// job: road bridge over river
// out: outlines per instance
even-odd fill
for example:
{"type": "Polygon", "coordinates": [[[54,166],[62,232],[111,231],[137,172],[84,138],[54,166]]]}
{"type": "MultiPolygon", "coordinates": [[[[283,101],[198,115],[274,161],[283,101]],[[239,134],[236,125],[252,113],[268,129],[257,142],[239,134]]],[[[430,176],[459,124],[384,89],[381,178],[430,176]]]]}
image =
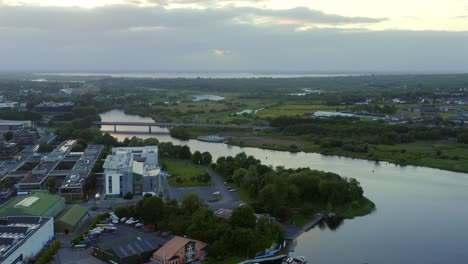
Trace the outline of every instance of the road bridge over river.
{"type": "Polygon", "coordinates": [[[143,127],[148,127],[148,132],[152,134],[151,127],[158,127],[167,128],[183,126],[186,127],[211,127],[215,128],[248,129],[252,129],[256,131],[264,130],[273,128],[269,126],[263,126],[241,125],[214,124],[208,123],[176,123],[154,122],[131,122],[109,121],[104,122],[98,121],[100,122],[94,122],[95,125],[104,126],[114,126],[114,132],[118,132],[117,130],[117,126],[125,126],[130,127],[128,126],[143,127]]]}

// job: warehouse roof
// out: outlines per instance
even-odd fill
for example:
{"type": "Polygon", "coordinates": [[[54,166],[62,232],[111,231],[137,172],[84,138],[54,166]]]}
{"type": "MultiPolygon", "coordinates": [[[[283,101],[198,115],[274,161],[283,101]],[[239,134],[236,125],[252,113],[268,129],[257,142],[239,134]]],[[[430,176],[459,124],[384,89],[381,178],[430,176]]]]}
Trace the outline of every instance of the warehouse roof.
{"type": "Polygon", "coordinates": [[[88,212],[87,208],[80,205],[75,205],[69,209],[57,220],[69,225],[74,226],[78,224],[84,216],[86,216],[88,212]]]}

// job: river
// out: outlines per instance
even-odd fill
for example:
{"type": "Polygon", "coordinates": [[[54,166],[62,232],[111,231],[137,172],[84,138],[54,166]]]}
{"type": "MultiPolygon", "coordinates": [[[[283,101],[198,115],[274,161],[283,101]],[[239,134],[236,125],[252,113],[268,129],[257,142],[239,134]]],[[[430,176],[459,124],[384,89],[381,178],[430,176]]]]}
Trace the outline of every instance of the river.
{"type": "MultiPolygon", "coordinates": [[[[315,169],[334,172],[346,177],[353,177],[359,180],[367,197],[376,204],[377,210],[369,215],[345,221],[335,229],[317,227],[301,235],[296,241],[293,254],[306,256],[311,263],[468,263],[468,232],[465,226],[468,221],[468,185],[468,174],[411,166],[400,166],[383,162],[378,163],[370,161],[309,153],[295,153],[229,146],[224,144],[200,142],[196,140],[182,141],[172,138],[168,135],[137,135],[143,138],[155,137],[162,141],[189,146],[192,151],[209,151],[215,160],[221,156],[228,156],[243,152],[260,160],[265,164],[275,166],[284,166],[290,168],[308,167],[315,169]]],[[[151,119],[128,115],[117,109],[101,115],[102,121],[122,121],[126,120],[151,121],[151,119]]],[[[133,134],[114,134],[120,141],[133,134]]],[[[103,130],[112,130],[114,127],[103,127],[103,130]]],[[[148,128],[138,128],[144,133],[148,128]]]]}

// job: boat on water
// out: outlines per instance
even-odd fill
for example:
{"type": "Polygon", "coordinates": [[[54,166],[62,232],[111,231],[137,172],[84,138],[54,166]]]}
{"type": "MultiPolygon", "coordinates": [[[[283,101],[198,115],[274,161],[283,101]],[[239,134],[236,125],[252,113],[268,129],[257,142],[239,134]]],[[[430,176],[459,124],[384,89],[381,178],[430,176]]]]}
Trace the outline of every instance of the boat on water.
{"type": "Polygon", "coordinates": [[[227,138],[217,135],[211,135],[207,136],[203,136],[197,137],[197,140],[206,142],[221,143],[225,141],[226,139],[227,138]]]}
{"type": "Polygon", "coordinates": [[[306,264],[307,262],[307,261],[306,257],[302,256],[298,256],[294,257],[288,257],[284,259],[282,263],[285,264],[306,264]]]}

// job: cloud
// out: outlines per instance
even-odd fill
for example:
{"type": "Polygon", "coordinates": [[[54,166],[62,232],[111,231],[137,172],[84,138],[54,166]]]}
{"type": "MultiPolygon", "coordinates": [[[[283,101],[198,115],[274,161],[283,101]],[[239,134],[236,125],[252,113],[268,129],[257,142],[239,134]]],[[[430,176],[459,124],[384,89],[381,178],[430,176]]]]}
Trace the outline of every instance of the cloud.
{"type": "Polygon", "coordinates": [[[271,10],[248,7],[231,7],[200,9],[179,8],[169,9],[158,6],[143,7],[119,5],[91,9],[47,7],[15,7],[1,6],[0,11],[0,71],[22,70],[43,71],[153,71],[176,70],[205,71],[213,70],[236,71],[312,71],[327,72],[345,71],[350,72],[413,71],[468,71],[468,66],[464,60],[468,55],[468,32],[396,31],[369,31],[361,24],[378,23],[381,19],[359,17],[345,17],[302,8],[286,10],[271,10]],[[295,30],[305,23],[323,25],[323,27],[300,31],[295,30]],[[333,25],[349,25],[353,30],[339,29],[333,25]],[[252,17],[252,21],[239,22],[245,16],[252,17]],[[266,19],[270,21],[257,23],[266,19]]]}
{"type": "Polygon", "coordinates": [[[225,50],[219,49],[214,49],[213,51],[212,49],[212,54],[216,56],[223,57],[229,54],[230,52],[225,50]]]}

